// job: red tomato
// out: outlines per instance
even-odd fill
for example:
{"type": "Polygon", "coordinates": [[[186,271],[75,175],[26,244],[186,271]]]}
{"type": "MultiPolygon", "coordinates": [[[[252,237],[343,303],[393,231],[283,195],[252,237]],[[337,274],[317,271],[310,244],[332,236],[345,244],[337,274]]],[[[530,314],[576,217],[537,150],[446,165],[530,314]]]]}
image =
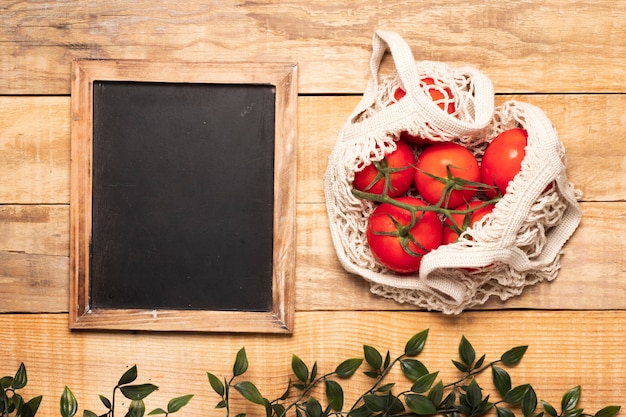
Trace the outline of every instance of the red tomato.
{"type": "MultiPolygon", "coordinates": [[[[447,87],[443,88],[435,84],[434,78],[423,78],[421,81],[421,85],[425,92],[429,93],[432,99],[442,110],[447,111],[448,114],[453,114],[456,110],[454,99],[451,90],[447,87]]],[[[400,138],[409,142],[419,144],[430,143],[430,141],[419,136],[412,135],[405,131],[402,131],[400,138]]],[[[397,88],[394,93],[394,99],[398,101],[407,94],[402,88],[397,88]]]]}
{"type": "Polygon", "coordinates": [[[387,180],[389,183],[388,195],[392,197],[398,196],[406,192],[413,183],[415,158],[411,147],[404,141],[398,139],[396,150],[386,155],[384,159],[376,163],[370,164],[361,171],[355,173],[353,183],[353,187],[358,190],[375,194],[382,195],[387,180]]]}
{"type": "Polygon", "coordinates": [[[509,183],[521,169],[521,164],[525,154],[525,148],[527,145],[527,131],[520,128],[514,128],[501,133],[486,147],[481,164],[481,182],[487,185],[496,187],[486,188],[485,193],[489,198],[493,198],[499,194],[503,196],[509,183]]]}
{"type": "MultiPolygon", "coordinates": [[[[442,244],[447,244],[455,242],[459,236],[458,229],[462,232],[481,220],[485,215],[493,211],[495,204],[487,204],[487,205],[465,214],[456,213],[451,215],[452,219],[448,218],[444,221],[443,236],[442,244]]],[[[474,209],[486,203],[479,200],[475,200],[454,209],[458,210],[474,209]]]]}
{"type": "MultiPolygon", "coordinates": [[[[435,212],[428,212],[416,211],[417,222],[408,230],[401,230],[405,226],[410,225],[412,220],[411,212],[407,209],[398,207],[389,203],[383,203],[376,208],[369,218],[366,234],[367,241],[374,256],[381,264],[398,273],[408,273],[418,271],[423,255],[441,245],[443,229],[441,222],[435,212]]],[[[405,196],[396,200],[415,207],[422,207],[427,204],[417,198],[405,196]]]]}
{"type": "Polygon", "coordinates": [[[457,207],[471,200],[477,191],[477,184],[480,179],[480,171],[478,163],[474,155],[466,148],[459,144],[448,142],[443,142],[427,146],[417,158],[415,176],[415,183],[417,190],[426,201],[432,204],[440,204],[444,207],[457,207]],[[452,177],[448,178],[448,167],[452,177]]]}

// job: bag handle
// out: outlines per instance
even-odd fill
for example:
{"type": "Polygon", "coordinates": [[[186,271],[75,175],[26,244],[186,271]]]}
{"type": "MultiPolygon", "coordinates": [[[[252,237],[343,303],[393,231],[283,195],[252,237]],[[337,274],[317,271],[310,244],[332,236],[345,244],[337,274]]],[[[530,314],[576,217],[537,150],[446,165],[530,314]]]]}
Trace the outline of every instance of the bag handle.
{"type": "Polygon", "coordinates": [[[390,50],[398,76],[407,92],[404,100],[412,100],[420,113],[426,116],[430,123],[436,126],[444,126],[454,134],[459,135],[467,135],[476,133],[490,122],[494,111],[494,91],[492,81],[485,75],[473,67],[463,67],[458,70],[469,75],[474,85],[474,122],[461,120],[435,108],[431,100],[420,86],[420,78],[412,51],[406,42],[398,33],[379,29],[375,31],[372,41],[373,52],[370,61],[370,77],[362,99],[353,113],[353,116],[363,112],[372,102],[378,93],[381,63],[386,51],[390,50]]]}

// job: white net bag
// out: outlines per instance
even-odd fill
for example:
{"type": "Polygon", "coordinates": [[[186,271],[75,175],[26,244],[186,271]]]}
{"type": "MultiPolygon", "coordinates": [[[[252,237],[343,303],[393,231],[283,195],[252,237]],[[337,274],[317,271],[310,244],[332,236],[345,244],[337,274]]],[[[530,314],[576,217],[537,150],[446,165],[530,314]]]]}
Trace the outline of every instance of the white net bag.
{"type": "Polygon", "coordinates": [[[415,62],[409,46],[394,32],[378,31],[374,35],[370,78],[362,99],[344,125],[330,156],[324,179],[325,197],[332,239],[339,261],[346,270],[367,280],[373,293],[421,308],[454,314],[483,303],[492,295],[504,300],[520,294],[524,288],[544,280],[553,280],[557,275],[562,248],[579,224],[581,213],[577,200],[580,196],[566,178],[564,149],[553,126],[540,109],[527,103],[509,101],[495,109],[493,88],[489,79],[476,69],[468,67],[453,69],[442,63],[426,61],[415,62]],[[366,233],[369,218],[378,203],[356,197],[352,192],[355,174],[395,149],[399,136],[406,134],[427,138],[431,142],[456,142],[467,148],[480,160],[486,147],[499,133],[515,127],[527,130],[528,138],[521,170],[509,184],[506,192],[483,221],[466,230],[454,243],[442,245],[422,256],[418,273],[396,274],[378,262],[367,244],[366,233]],[[380,64],[387,47],[391,52],[395,68],[393,74],[383,78],[379,73],[380,64]],[[405,94],[400,101],[396,94],[399,87],[405,94]],[[438,90],[436,95],[428,94],[429,88],[438,90]]]}

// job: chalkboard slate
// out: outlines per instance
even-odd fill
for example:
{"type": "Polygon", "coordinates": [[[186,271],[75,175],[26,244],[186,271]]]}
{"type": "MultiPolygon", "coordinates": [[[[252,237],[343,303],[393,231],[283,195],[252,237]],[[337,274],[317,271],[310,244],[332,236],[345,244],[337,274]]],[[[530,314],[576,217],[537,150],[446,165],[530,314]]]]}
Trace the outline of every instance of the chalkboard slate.
{"type": "Polygon", "coordinates": [[[295,273],[295,140],[296,66],[292,64],[216,64],[78,60],[73,63],[72,120],[70,290],[70,328],[79,329],[180,330],[266,332],[290,332],[293,321],[293,281],[295,273]]]}
{"type": "Polygon", "coordinates": [[[274,117],[275,88],[263,85],[151,83],[95,81],[94,85],[93,180],[93,219],[91,265],[91,305],[95,308],[155,308],[272,311],[272,281],[274,117]]]}

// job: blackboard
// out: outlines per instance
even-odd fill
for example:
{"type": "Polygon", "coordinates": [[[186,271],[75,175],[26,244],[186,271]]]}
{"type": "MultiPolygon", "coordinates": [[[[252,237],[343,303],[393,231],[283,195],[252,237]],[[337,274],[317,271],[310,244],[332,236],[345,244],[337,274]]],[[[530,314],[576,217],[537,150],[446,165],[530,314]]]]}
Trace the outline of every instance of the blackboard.
{"type": "Polygon", "coordinates": [[[251,64],[169,64],[146,61],[105,61],[77,60],[73,66],[72,109],[73,113],[71,214],[72,232],[70,290],[75,311],[70,313],[70,328],[104,328],[138,330],[163,330],[291,332],[293,306],[295,179],[295,64],[261,64],[251,73],[251,64]]]}

